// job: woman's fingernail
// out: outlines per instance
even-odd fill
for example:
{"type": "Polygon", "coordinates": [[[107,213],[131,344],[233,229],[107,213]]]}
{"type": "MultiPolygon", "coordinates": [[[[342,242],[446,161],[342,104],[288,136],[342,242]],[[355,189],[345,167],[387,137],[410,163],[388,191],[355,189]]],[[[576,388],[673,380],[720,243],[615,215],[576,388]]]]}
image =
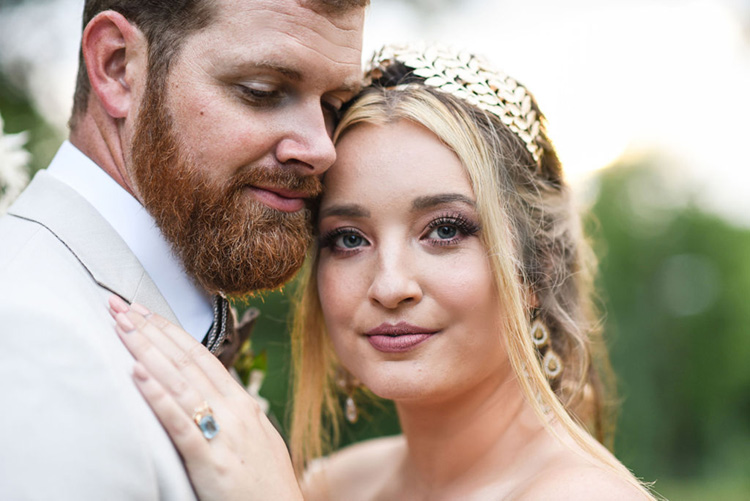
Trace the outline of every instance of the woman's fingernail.
{"type": "Polygon", "coordinates": [[[135,330],[135,326],[127,316],[123,313],[118,313],[115,317],[117,323],[125,332],[129,332],[135,330]]]}
{"type": "Polygon", "coordinates": [[[144,306],[138,303],[133,303],[130,307],[132,310],[144,316],[148,316],[152,313],[144,306]]]}
{"type": "Polygon", "coordinates": [[[109,304],[112,309],[117,313],[124,313],[128,311],[129,307],[127,303],[123,299],[116,295],[111,295],[109,299],[109,304]]]}
{"type": "Polygon", "coordinates": [[[148,380],[149,376],[148,372],[145,368],[140,362],[136,362],[133,367],[133,375],[136,379],[140,381],[144,381],[148,380]]]}

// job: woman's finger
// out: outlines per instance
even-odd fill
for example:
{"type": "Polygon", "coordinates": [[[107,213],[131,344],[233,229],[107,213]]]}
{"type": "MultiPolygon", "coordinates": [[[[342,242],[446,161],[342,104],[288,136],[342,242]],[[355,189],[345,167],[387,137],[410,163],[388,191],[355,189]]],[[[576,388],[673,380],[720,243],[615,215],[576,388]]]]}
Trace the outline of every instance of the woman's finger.
{"type": "MultiPolygon", "coordinates": [[[[119,313],[126,316],[133,324],[137,328],[168,358],[176,362],[184,356],[183,349],[176,345],[172,339],[173,336],[166,336],[162,331],[161,325],[170,323],[163,318],[161,323],[148,322],[148,320],[153,314],[145,307],[136,303],[129,305],[117,296],[112,295],[109,300],[111,314],[117,322],[119,313]]],[[[175,328],[183,332],[184,335],[192,337],[181,329],[175,326],[175,328]]],[[[125,324],[120,326],[127,331],[125,324]]]]}
{"type": "Polygon", "coordinates": [[[153,377],[142,364],[136,362],[133,369],[133,378],[137,387],[171,438],[183,458],[203,457],[209,454],[209,443],[190,415],[186,414],[183,408],[161,384],[157,379],[153,377]]]}
{"type": "MultiPolygon", "coordinates": [[[[215,438],[208,439],[170,394],[145,368],[136,363],[133,374],[135,383],[173,441],[181,455],[201,499],[302,499],[285,444],[268,420],[262,414],[256,417],[240,411],[241,421],[229,407],[215,407],[217,425],[221,427],[215,438]]],[[[250,396],[245,394],[246,401],[252,400],[250,396]]]]}
{"type": "Polygon", "coordinates": [[[197,381],[205,377],[221,394],[231,398],[242,398],[246,391],[227,371],[223,364],[201,344],[181,328],[165,319],[159,315],[150,313],[148,309],[136,303],[129,305],[117,296],[113,295],[109,300],[111,312],[117,320],[117,313],[122,313],[160,350],[170,359],[175,366],[183,372],[188,380],[197,381]]]}
{"type": "Polygon", "coordinates": [[[200,371],[197,367],[193,367],[189,370],[182,371],[175,366],[170,359],[145,336],[143,331],[150,327],[143,317],[133,319],[119,312],[116,316],[117,325],[116,330],[122,341],[135,359],[143,365],[148,371],[182,407],[185,413],[190,413],[204,400],[214,400],[222,398],[214,386],[200,371]]]}
{"type": "MultiPolygon", "coordinates": [[[[190,369],[192,365],[200,369],[203,373],[222,394],[228,395],[237,390],[238,386],[236,382],[227,371],[223,364],[200,343],[184,330],[157,314],[151,314],[146,317],[146,321],[158,331],[159,336],[152,336],[156,331],[150,330],[146,333],[153,342],[157,345],[157,338],[169,346],[169,351],[165,353],[178,368],[190,369]]],[[[138,311],[142,306],[134,304],[131,309],[138,315],[138,311]]]]}

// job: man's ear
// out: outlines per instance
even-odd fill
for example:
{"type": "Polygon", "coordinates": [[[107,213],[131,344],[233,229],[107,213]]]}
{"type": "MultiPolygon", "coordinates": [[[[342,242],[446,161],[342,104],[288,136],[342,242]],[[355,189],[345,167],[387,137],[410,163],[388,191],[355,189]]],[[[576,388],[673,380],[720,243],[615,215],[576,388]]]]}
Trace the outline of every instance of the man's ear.
{"type": "Polygon", "coordinates": [[[105,111],[113,118],[125,118],[130,110],[134,96],[133,85],[139,81],[146,66],[147,54],[147,43],[143,34],[122,15],[113,11],[104,11],[95,16],[87,25],[83,33],[82,42],[82,50],[92,90],[98,98],[105,111]]]}

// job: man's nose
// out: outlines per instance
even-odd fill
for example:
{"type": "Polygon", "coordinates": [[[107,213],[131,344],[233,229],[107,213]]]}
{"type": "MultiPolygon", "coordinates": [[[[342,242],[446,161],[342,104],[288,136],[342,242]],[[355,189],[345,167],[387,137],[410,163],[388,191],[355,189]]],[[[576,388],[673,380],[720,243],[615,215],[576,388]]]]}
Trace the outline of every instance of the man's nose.
{"type": "Polygon", "coordinates": [[[299,107],[298,112],[294,114],[289,124],[288,134],[277,144],[276,157],[279,162],[286,165],[294,165],[300,175],[321,175],[333,164],[336,158],[336,154],[322,106],[319,102],[299,107]]]}

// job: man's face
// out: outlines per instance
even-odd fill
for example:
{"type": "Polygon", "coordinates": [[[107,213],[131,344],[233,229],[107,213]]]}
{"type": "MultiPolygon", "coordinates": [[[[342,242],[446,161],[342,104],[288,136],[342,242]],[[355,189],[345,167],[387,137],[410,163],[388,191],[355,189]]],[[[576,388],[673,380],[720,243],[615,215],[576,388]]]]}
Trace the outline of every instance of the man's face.
{"type": "Polygon", "coordinates": [[[142,100],[132,143],[131,172],[138,195],[172,244],[189,273],[207,290],[238,294],[277,286],[290,278],[301,265],[310,239],[310,217],[306,202],[320,192],[319,176],[336,160],[331,139],[335,110],[355,93],[360,77],[362,9],[356,9],[341,15],[327,16],[301,6],[294,0],[218,0],[212,25],[186,39],[180,54],[171,64],[165,89],[150,79],[142,100]]]}

